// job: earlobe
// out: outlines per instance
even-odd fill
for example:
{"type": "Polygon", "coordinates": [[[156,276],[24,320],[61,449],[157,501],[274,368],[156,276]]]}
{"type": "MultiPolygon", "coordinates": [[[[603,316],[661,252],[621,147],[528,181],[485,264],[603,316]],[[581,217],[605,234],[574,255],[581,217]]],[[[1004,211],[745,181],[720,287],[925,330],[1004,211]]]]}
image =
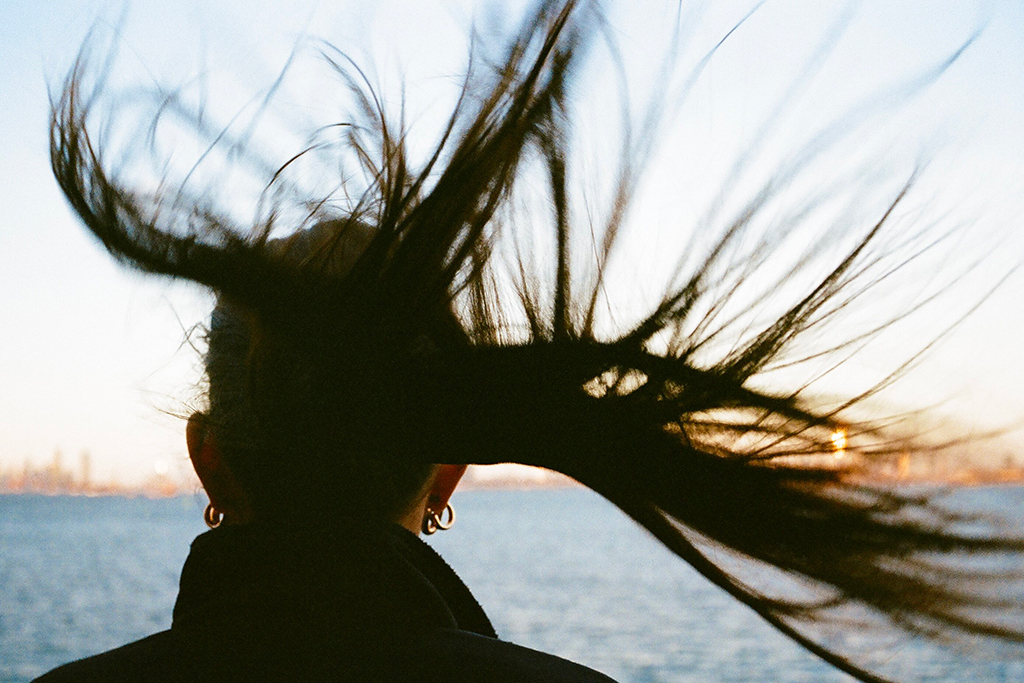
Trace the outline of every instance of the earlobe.
{"type": "Polygon", "coordinates": [[[216,451],[215,445],[209,437],[206,421],[204,414],[197,412],[192,414],[188,420],[186,428],[186,441],[188,453],[195,472],[210,499],[211,504],[219,510],[223,511],[223,501],[219,500],[220,496],[217,484],[217,471],[219,467],[219,455],[216,451]]]}
{"type": "Polygon", "coordinates": [[[234,476],[230,468],[223,459],[214,435],[206,421],[206,416],[197,412],[189,418],[186,430],[186,439],[189,456],[198,477],[209,498],[213,509],[222,516],[224,523],[231,524],[243,523],[249,521],[252,515],[247,493],[234,476]]]}
{"type": "Polygon", "coordinates": [[[467,469],[466,465],[437,465],[425,497],[419,504],[417,516],[402,522],[405,526],[416,533],[431,535],[437,531],[450,528],[455,519],[455,514],[449,503],[451,496],[467,469]]]}
{"type": "Polygon", "coordinates": [[[432,485],[428,495],[428,506],[439,511],[445,508],[467,469],[467,465],[439,465],[432,485]]]}

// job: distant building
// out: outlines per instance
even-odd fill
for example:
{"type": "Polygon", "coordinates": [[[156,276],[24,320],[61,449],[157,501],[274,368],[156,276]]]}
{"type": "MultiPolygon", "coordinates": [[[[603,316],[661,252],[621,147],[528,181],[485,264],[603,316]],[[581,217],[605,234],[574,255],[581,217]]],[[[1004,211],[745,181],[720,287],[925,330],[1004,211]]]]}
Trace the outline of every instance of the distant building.
{"type": "Polygon", "coordinates": [[[91,455],[87,450],[83,450],[80,454],[80,474],[79,485],[82,491],[88,491],[91,486],[91,455]]]}

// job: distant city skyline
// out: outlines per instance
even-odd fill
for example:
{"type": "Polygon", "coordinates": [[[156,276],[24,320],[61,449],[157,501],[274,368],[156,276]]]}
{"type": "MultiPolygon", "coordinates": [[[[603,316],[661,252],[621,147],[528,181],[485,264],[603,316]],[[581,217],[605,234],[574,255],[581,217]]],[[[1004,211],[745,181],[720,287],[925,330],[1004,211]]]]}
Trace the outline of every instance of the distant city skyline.
{"type": "Polygon", "coordinates": [[[0,494],[92,495],[146,495],[152,497],[167,497],[193,493],[201,489],[195,476],[182,476],[180,469],[174,473],[166,466],[156,467],[149,477],[130,481],[121,481],[115,478],[94,479],[91,453],[85,449],[79,453],[77,467],[66,466],[64,453],[56,448],[49,463],[40,467],[27,460],[19,467],[0,460],[0,494]]]}
{"type": "MultiPolygon", "coordinates": [[[[165,497],[187,495],[201,492],[201,485],[190,469],[183,467],[172,468],[165,463],[159,463],[146,479],[126,482],[115,479],[95,480],[92,475],[92,456],[87,450],[79,454],[77,469],[65,465],[65,456],[58,448],[53,454],[51,462],[40,468],[25,460],[19,468],[0,461],[0,494],[85,495],[89,496],[106,495],[165,497]]],[[[509,488],[553,488],[579,485],[566,476],[551,471],[519,465],[471,466],[459,487],[466,490],[509,488]]]]}
{"type": "MultiPolygon", "coordinates": [[[[114,479],[96,480],[92,479],[92,458],[87,450],[79,454],[77,470],[65,466],[64,454],[59,449],[54,452],[51,462],[43,467],[36,467],[26,460],[20,467],[9,466],[0,460],[0,495],[40,494],[45,495],[127,496],[145,496],[155,498],[202,494],[200,482],[191,471],[181,467],[171,468],[164,463],[159,464],[147,478],[131,482],[114,479]]],[[[876,459],[862,469],[859,475],[869,482],[877,483],[986,485],[1001,484],[1024,485],[1024,465],[1019,464],[1010,452],[1006,452],[1001,460],[983,467],[965,466],[948,453],[933,452],[912,460],[908,454],[893,453],[876,459]]],[[[577,482],[557,472],[514,464],[471,466],[459,486],[460,490],[561,488],[580,486],[577,482]]],[[[843,448],[839,448],[829,457],[826,466],[843,467],[853,464],[843,448]]],[[[865,463],[864,459],[854,455],[854,459],[865,463]]]]}

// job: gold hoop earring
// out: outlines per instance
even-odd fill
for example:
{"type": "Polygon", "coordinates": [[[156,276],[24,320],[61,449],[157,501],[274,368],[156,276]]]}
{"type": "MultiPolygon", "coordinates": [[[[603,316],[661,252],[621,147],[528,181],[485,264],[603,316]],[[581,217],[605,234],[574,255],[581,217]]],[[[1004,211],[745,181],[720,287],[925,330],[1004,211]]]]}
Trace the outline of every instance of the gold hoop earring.
{"type": "Polygon", "coordinates": [[[203,515],[204,521],[210,529],[216,529],[221,525],[224,519],[224,513],[216,510],[211,501],[206,507],[203,515]]]}
{"type": "Polygon", "coordinates": [[[451,528],[455,521],[455,514],[452,506],[449,502],[440,514],[431,508],[426,508],[426,513],[423,520],[422,527],[422,532],[426,535],[431,535],[439,530],[447,530],[451,528]],[[448,520],[444,522],[445,513],[447,513],[448,520]]]}

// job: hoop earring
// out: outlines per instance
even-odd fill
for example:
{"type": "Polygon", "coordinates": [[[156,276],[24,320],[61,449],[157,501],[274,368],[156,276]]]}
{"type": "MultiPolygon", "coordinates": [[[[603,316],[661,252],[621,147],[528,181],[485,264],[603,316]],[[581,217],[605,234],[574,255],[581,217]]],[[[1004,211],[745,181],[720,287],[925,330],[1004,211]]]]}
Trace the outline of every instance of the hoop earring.
{"type": "Polygon", "coordinates": [[[204,511],[203,518],[207,526],[211,529],[216,529],[221,525],[224,519],[224,513],[215,509],[212,503],[208,503],[204,511]]]}
{"type": "Polygon", "coordinates": [[[451,528],[455,521],[455,514],[452,506],[449,502],[440,514],[428,506],[422,525],[422,532],[426,535],[431,535],[439,530],[447,530],[451,528]],[[447,515],[447,522],[444,521],[445,512],[447,515]]]}

